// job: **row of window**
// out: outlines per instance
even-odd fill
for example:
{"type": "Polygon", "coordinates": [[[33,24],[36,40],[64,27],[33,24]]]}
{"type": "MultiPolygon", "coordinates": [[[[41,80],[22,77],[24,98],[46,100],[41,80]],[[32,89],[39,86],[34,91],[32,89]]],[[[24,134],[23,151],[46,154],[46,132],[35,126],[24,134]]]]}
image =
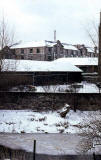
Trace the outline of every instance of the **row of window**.
{"type": "MultiPolygon", "coordinates": [[[[38,47],[36,50],[36,53],[40,53],[40,49],[38,47]]],[[[30,48],[29,51],[29,53],[33,53],[33,48],[30,48]]],[[[24,54],[24,49],[21,49],[21,53],[24,54]]]]}
{"type": "MultiPolygon", "coordinates": [[[[62,50],[59,52],[63,53],[64,52],[68,52],[73,53],[71,52],[75,52],[77,51],[69,50],[62,51],[64,50],[62,50]]],[[[40,49],[38,48],[36,48],[36,53],[40,53],[40,49]]],[[[29,53],[33,53],[33,48],[30,48],[29,51],[29,53]]],[[[48,50],[50,52],[52,52],[53,50],[54,49],[49,47],[48,50]]],[[[21,54],[24,54],[25,52],[25,50],[23,49],[21,49],[21,54]]],[[[56,51],[54,51],[54,52],[55,52],[56,51]]]]}
{"type": "MultiPolygon", "coordinates": [[[[60,53],[62,56],[62,54],[70,56],[80,56],[87,55],[92,57],[96,56],[94,54],[90,55],[90,53],[83,53],[79,51],[70,50],[66,50],[60,53]]],[[[49,47],[48,49],[49,53],[47,54],[52,54],[52,48],[49,47]]],[[[41,53],[39,48],[36,48],[36,53],[41,53]]],[[[30,48],[29,51],[29,53],[33,53],[33,48],[30,48]]],[[[21,54],[24,54],[25,53],[23,48],[22,50],[21,48],[21,54]]],[[[53,52],[56,54],[57,54],[57,52],[53,52]]]]}

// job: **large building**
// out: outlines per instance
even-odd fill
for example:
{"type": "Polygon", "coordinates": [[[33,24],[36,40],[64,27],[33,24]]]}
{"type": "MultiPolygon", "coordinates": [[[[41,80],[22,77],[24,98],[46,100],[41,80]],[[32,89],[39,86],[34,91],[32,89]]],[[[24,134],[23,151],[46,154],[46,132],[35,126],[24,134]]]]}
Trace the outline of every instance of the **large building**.
{"type": "Polygon", "coordinates": [[[95,55],[93,50],[90,49],[92,48],[87,48],[83,45],[71,45],[66,43],[62,43],[58,40],[54,42],[52,41],[48,41],[44,40],[46,41],[34,42],[32,42],[21,44],[14,46],[11,48],[12,52],[15,56],[16,59],[25,59],[45,61],[49,61],[64,57],[94,57],[98,55],[95,55]]]}

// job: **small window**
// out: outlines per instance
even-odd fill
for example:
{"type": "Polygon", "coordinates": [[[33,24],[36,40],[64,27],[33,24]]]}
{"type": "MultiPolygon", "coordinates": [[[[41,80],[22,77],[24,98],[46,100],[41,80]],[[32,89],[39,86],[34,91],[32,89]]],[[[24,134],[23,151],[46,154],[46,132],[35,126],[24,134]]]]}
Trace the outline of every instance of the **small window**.
{"type": "Polygon", "coordinates": [[[48,48],[48,51],[51,52],[51,48],[48,48]]]}
{"type": "Polygon", "coordinates": [[[36,52],[39,53],[40,53],[40,49],[38,47],[36,52]]]}
{"type": "Polygon", "coordinates": [[[33,49],[31,47],[30,52],[31,53],[33,53],[33,49]]]}
{"type": "Polygon", "coordinates": [[[21,55],[21,59],[24,59],[24,57],[25,56],[21,55]]]}
{"type": "Polygon", "coordinates": [[[24,54],[24,49],[21,49],[21,53],[24,54]]]}

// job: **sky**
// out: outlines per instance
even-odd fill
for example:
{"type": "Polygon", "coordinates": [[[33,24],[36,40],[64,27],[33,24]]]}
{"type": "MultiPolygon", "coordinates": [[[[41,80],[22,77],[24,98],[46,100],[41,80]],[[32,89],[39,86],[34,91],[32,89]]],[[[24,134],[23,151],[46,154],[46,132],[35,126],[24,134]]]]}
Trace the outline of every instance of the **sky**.
{"type": "Polygon", "coordinates": [[[56,30],[56,39],[69,44],[84,44],[91,45],[91,43],[86,31],[86,29],[90,29],[93,28],[92,22],[93,20],[95,24],[97,27],[99,20],[99,13],[101,10],[101,0],[48,0],[0,0],[0,19],[2,19],[2,14],[6,18],[7,22],[14,30],[17,41],[20,41],[25,42],[29,41],[54,40],[54,30],[56,30]]]}

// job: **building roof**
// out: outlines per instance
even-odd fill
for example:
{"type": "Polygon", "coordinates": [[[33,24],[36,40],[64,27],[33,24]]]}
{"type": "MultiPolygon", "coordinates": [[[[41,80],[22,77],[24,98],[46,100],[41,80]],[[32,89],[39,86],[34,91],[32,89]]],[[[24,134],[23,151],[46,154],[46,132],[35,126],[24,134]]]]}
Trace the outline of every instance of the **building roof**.
{"type": "Polygon", "coordinates": [[[75,46],[67,44],[63,44],[64,48],[64,49],[73,50],[78,50],[75,46]]]}
{"type": "Polygon", "coordinates": [[[94,53],[94,48],[92,47],[87,47],[87,51],[93,53],[94,53]]]}
{"type": "Polygon", "coordinates": [[[43,47],[48,46],[46,47],[51,47],[57,43],[53,42],[44,40],[42,41],[37,41],[27,42],[16,45],[12,47],[11,48],[11,49],[22,48],[26,48],[39,47],[43,47]]]}
{"type": "Polygon", "coordinates": [[[2,71],[9,71],[24,72],[82,72],[82,70],[81,70],[77,67],[73,65],[68,62],[69,63],[62,61],[61,63],[57,61],[47,62],[49,61],[41,61],[25,60],[17,60],[5,59],[3,62],[2,67],[2,71]]]}
{"type": "MultiPolygon", "coordinates": [[[[48,47],[52,47],[56,44],[58,43],[56,42],[50,41],[45,40],[41,41],[35,41],[23,43],[10,47],[13,49],[18,48],[26,48],[39,47],[46,47],[44,46],[48,47]]],[[[60,43],[63,45],[64,49],[73,50],[78,50],[75,46],[64,43],[60,43]]]]}
{"type": "Polygon", "coordinates": [[[98,58],[89,57],[88,59],[88,57],[86,58],[78,57],[74,58],[76,57],[73,57],[69,58],[60,58],[54,61],[61,62],[59,63],[64,62],[68,63],[68,62],[76,66],[92,66],[90,65],[97,66],[98,64],[98,58]]]}

